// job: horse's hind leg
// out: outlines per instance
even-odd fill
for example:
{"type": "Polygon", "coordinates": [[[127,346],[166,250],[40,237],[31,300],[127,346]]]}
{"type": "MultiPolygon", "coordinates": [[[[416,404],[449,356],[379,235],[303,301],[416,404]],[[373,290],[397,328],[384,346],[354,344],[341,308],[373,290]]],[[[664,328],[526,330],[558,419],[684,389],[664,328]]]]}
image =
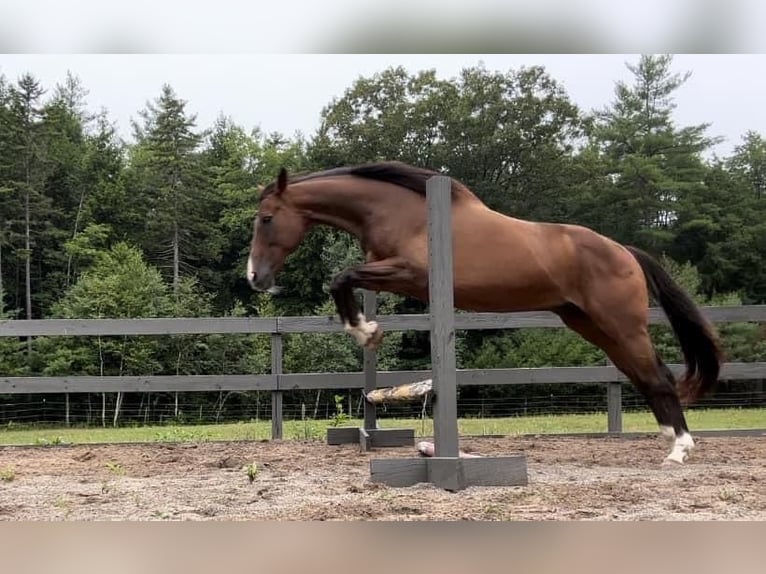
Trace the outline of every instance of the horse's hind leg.
{"type": "Polygon", "coordinates": [[[608,332],[609,326],[604,327],[576,306],[566,306],[555,311],[566,325],[589,341],[602,349],[612,361],[634,384],[645,399],[653,413],[663,436],[674,441],[671,453],[665,458],[666,462],[683,463],[694,444],[687,425],[675,387],[675,381],[672,373],[658,356],[651,342],[645,322],[637,321],[630,333],[622,332],[608,332]]]}

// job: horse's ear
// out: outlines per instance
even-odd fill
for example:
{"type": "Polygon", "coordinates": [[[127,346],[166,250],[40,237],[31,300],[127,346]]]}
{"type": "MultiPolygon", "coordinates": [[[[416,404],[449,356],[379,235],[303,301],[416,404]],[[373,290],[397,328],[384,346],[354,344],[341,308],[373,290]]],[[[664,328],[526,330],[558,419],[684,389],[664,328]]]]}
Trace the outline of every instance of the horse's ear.
{"type": "Polygon", "coordinates": [[[277,180],[276,191],[277,194],[284,192],[287,186],[287,173],[286,168],[282,167],[279,172],[277,180]]]}

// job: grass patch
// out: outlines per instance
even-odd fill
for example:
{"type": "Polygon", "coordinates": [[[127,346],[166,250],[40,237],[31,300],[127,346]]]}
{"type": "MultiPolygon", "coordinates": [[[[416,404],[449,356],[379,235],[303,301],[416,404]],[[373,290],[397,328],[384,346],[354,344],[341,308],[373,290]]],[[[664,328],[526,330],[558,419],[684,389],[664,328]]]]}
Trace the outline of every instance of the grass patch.
{"type": "MultiPolygon", "coordinates": [[[[267,420],[213,425],[177,425],[106,428],[47,428],[14,426],[0,430],[0,445],[43,445],[154,442],[190,442],[242,440],[254,441],[271,439],[271,422],[267,420]]],[[[463,418],[458,421],[460,435],[510,435],[564,433],[605,432],[607,427],[606,413],[578,414],[493,418],[463,418]]],[[[766,409],[693,409],[687,412],[687,419],[692,430],[744,429],[766,427],[766,409]]],[[[324,440],[327,428],[334,425],[332,420],[284,421],[283,437],[288,440],[324,440]]],[[[623,429],[627,432],[657,432],[657,426],[650,412],[628,412],[623,414],[623,429]]],[[[433,420],[411,419],[380,419],[381,428],[405,427],[414,428],[417,437],[433,436],[433,420]]],[[[361,420],[350,418],[343,426],[361,426],[361,420]]]]}
{"type": "Polygon", "coordinates": [[[0,468],[0,481],[7,482],[11,482],[15,479],[16,475],[15,468],[9,466],[9,467],[0,468]]]}

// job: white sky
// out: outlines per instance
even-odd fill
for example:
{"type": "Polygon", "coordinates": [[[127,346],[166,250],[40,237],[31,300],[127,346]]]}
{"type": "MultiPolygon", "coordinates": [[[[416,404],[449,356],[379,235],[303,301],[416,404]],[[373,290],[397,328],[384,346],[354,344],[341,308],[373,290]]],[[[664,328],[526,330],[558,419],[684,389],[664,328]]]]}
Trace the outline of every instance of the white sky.
{"type": "MultiPolygon", "coordinates": [[[[635,54],[577,55],[481,55],[423,54],[401,55],[257,54],[158,55],[41,54],[35,55],[0,54],[0,72],[13,82],[23,72],[31,72],[49,89],[62,80],[68,70],[79,76],[88,90],[89,109],[95,111],[104,106],[124,137],[130,136],[130,120],[148,101],[158,97],[163,82],[171,84],[180,97],[188,101],[188,111],[198,114],[198,127],[209,127],[221,111],[247,129],[259,126],[266,132],[277,131],[289,136],[300,130],[309,137],[318,126],[321,109],[352,84],[357,77],[370,75],[392,65],[402,65],[411,71],[434,68],[440,77],[455,77],[462,67],[475,65],[481,61],[490,69],[506,70],[534,64],[543,65],[554,78],[562,83],[572,100],[585,110],[603,107],[613,100],[616,80],[633,80],[624,63],[639,60],[635,54]]],[[[676,122],[681,126],[708,122],[712,124],[707,134],[727,138],[715,151],[727,156],[748,128],[766,134],[766,114],[760,113],[766,97],[766,54],[678,55],[674,57],[674,71],[692,71],[692,77],[676,93],[676,122]]]]}

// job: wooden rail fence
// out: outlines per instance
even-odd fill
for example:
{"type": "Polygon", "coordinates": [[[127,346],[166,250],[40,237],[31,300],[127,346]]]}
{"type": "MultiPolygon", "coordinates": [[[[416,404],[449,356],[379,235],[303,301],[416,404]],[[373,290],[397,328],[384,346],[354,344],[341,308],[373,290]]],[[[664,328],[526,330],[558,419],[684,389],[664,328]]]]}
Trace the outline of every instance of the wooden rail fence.
{"type": "MultiPolygon", "coordinates": [[[[12,377],[0,375],[0,394],[47,393],[194,391],[232,391],[263,390],[272,392],[272,437],[282,438],[282,393],[289,390],[362,389],[372,376],[377,387],[387,387],[429,378],[431,370],[377,371],[374,353],[365,353],[364,371],[348,373],[282,373],[282,336],[291,333],[336,333],[347,337],[335,316],[301,316],[294,317],[236,318],[56,319],[0,321],[0,337],[228,334],[271,334],[271,374],[252,375],[49,376],[12,377]]],[[[484,369],[460,369],[457,373],[457,385],[475,385],[599,383],[607,384],[607,432],[622,432],[621,388],[627,380],[613,365],[604,366],[484,369]]],[[[456,313],[455,330],[517,329],[522,328],[564,328],[563,324],[555,314],[547,312],[522,312],[518,313],[456,313]]],[[[714,323],[751,322],[766,323],[766,305],[702,307],[703,314],[714,323]]],[[[407,315],[378,315],[376,319],[386,331],[429,331],[429,315],[407,315]]],[[[736,362],[723,364],[721,380],[743,380],[766,379],[766,362],[736,362]]],[[[659,308],[651,308],[650,319],[651,324],[667,324],[667,319],[659,308]]],[[[365,292],[365,308],[372,317],[376,306],[374,293],[365,292]]],[[[684,372],[683,364],[668,365],[676,373],[684,372]]]]}

